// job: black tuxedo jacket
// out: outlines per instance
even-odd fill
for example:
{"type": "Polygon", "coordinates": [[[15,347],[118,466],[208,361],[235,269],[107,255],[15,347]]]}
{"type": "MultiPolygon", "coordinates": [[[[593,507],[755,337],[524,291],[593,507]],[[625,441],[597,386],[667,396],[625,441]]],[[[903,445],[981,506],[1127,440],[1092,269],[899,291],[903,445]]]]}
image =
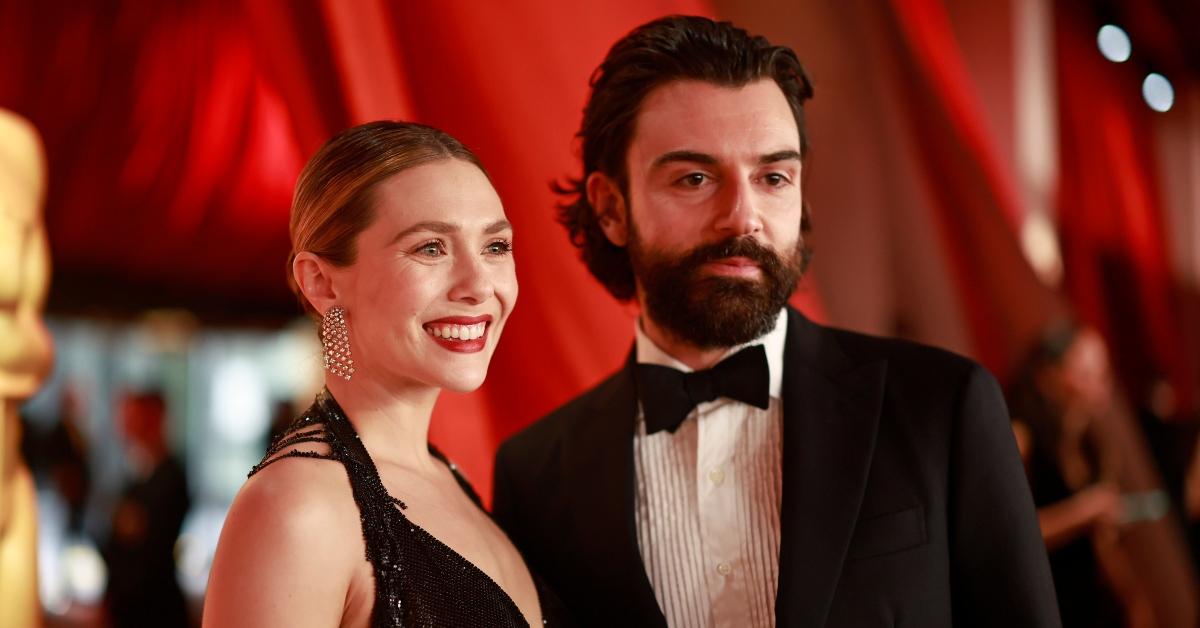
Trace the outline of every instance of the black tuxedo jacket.
{"type": "MultiPolygon", "coordinates": [[[[789,309],[783,376],[783,480],[776,624],[791,627],[1039,627],[1060,625],[1051,577],[1030,494],[1000,390],[990,373],[971,361],[937,349],[822,327],[789,309]]],[[[546,579],[581,622],[593,626],[666,626],[641,561],[635,533],[632,443],[638,406],[630,358],[619,372],[502,444],[495,463],[494,514],[534,571],[546,579]]]]}

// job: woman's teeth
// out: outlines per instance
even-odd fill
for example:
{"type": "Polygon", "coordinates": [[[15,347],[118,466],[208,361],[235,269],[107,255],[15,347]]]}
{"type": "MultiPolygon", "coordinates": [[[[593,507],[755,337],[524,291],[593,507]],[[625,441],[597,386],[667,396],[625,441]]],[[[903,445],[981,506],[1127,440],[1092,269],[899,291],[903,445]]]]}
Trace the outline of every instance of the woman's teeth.
{"type": "Polygon", "coordinates": [[[426,325],[425,329],[430,335],[441,338],[461,340],[472,340],[477,339],[483,336],[486,328],[486,323],[482,322],[471,325],[426,325]]]}

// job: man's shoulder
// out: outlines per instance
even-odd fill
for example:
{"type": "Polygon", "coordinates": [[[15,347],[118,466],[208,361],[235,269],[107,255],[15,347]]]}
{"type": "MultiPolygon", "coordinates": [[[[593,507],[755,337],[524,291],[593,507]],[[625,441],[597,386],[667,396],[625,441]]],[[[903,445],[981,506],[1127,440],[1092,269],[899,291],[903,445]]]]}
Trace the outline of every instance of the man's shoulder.
{"type": "Polygon", "coordinates": [[[606,420],[600,414],[622,387],[630,385],[626,378],[630,377],[626,368],[623,366],[602,381],[553,410],[533,423],[505,440],[501,446],[501,452],[518,451],[523,453],[535,451],[546,451],[557,447],[563,436],[570,433],[583,422],[594,420],[606,420]]]}
{"type": "Polygon", "coordinates": [[[818,329],[839,352],[848,358],[851,365],[857,366],[883,361],[887,363],[887,380],[894,385],[931,391],[942,390],[952,395],[975,378],[994,379],[985,367],[968,357],[952,351],[910,340],[878,336],[839,328],[816,325],[818,329]]]}
{"type": "Polygon", "coordinates": [[[918,399],[928,402],[941,401],[958,404],[967,397],[975,397],[981,395],[992,402],[1003,400],[1000,384],[988,369],[977,361],[949,350],[914,341],[866,334],[844,329],[822,328],[854,364],[861,365],[887,361],[887,387],[895,391],[906,390],[905,399],[912,402],[918,399]]]}
{"type": "Polygon", "coordinates": [[[863,362],[884,359],[897,366],[919,366],[924,365],[939,369],[965,373],[979,366],[974,360],[950,350],[905,339],[877,336],[849,330],[830,327],[824,328],[849,355],[863,362]]]}

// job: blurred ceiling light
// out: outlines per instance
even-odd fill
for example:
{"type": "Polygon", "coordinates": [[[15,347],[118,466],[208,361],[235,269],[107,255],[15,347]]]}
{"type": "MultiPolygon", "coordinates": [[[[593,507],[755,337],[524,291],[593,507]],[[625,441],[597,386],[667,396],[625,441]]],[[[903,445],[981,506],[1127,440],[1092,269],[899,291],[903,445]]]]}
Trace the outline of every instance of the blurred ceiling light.
{"type": "Polygon", "coordinates": [[[1117,26],[1109,24],[1101,27],[1098,32],[1097,41],[1101,53],[1110,61],[1120,63],[1128,60],[1131,55],[1131,42],[1125,31],[1117,26]]]}
{"type": "Polygon", "coordinates": [[[1142,85],[1143,96],[1149,107],[1159,112],[1165,112],[1171,109],[1174,103],[1174,90],[1172,85],[1166,77],[1157,73],[1150,73],[1145,78],[1142,85]]]}

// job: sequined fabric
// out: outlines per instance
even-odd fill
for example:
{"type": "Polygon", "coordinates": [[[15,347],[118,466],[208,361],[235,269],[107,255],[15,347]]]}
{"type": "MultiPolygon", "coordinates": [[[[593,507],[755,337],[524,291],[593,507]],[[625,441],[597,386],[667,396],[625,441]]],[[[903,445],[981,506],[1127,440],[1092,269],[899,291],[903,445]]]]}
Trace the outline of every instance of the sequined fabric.
{"type": "MultiPolygon", "coordinates": [[[[250,471],[251,476],[278,460],[291,457],[299,457],[337,461],[344,466],[359,510],[366,550],[366,558],[374,568],[375,600],[371,616],[371,627],[477,626],[526,627],[527,623],[512,599],[486,574],[404,515],[405,503],[387,493],[373,462],[350,422],[331,395],[324,390],[310,408],[273,442],[263,460],[250,471]],[[328,452],[305,449],[304,443],[327,444],[328,452]]],[[[535,576],[545,626],[559,626],[567,624],[556,599],[535,576]]],[[[476,504],[482,506],[478,496],[453,465],[431,446],[429,451],[449,465],[461,487],[476,504]]]]}

